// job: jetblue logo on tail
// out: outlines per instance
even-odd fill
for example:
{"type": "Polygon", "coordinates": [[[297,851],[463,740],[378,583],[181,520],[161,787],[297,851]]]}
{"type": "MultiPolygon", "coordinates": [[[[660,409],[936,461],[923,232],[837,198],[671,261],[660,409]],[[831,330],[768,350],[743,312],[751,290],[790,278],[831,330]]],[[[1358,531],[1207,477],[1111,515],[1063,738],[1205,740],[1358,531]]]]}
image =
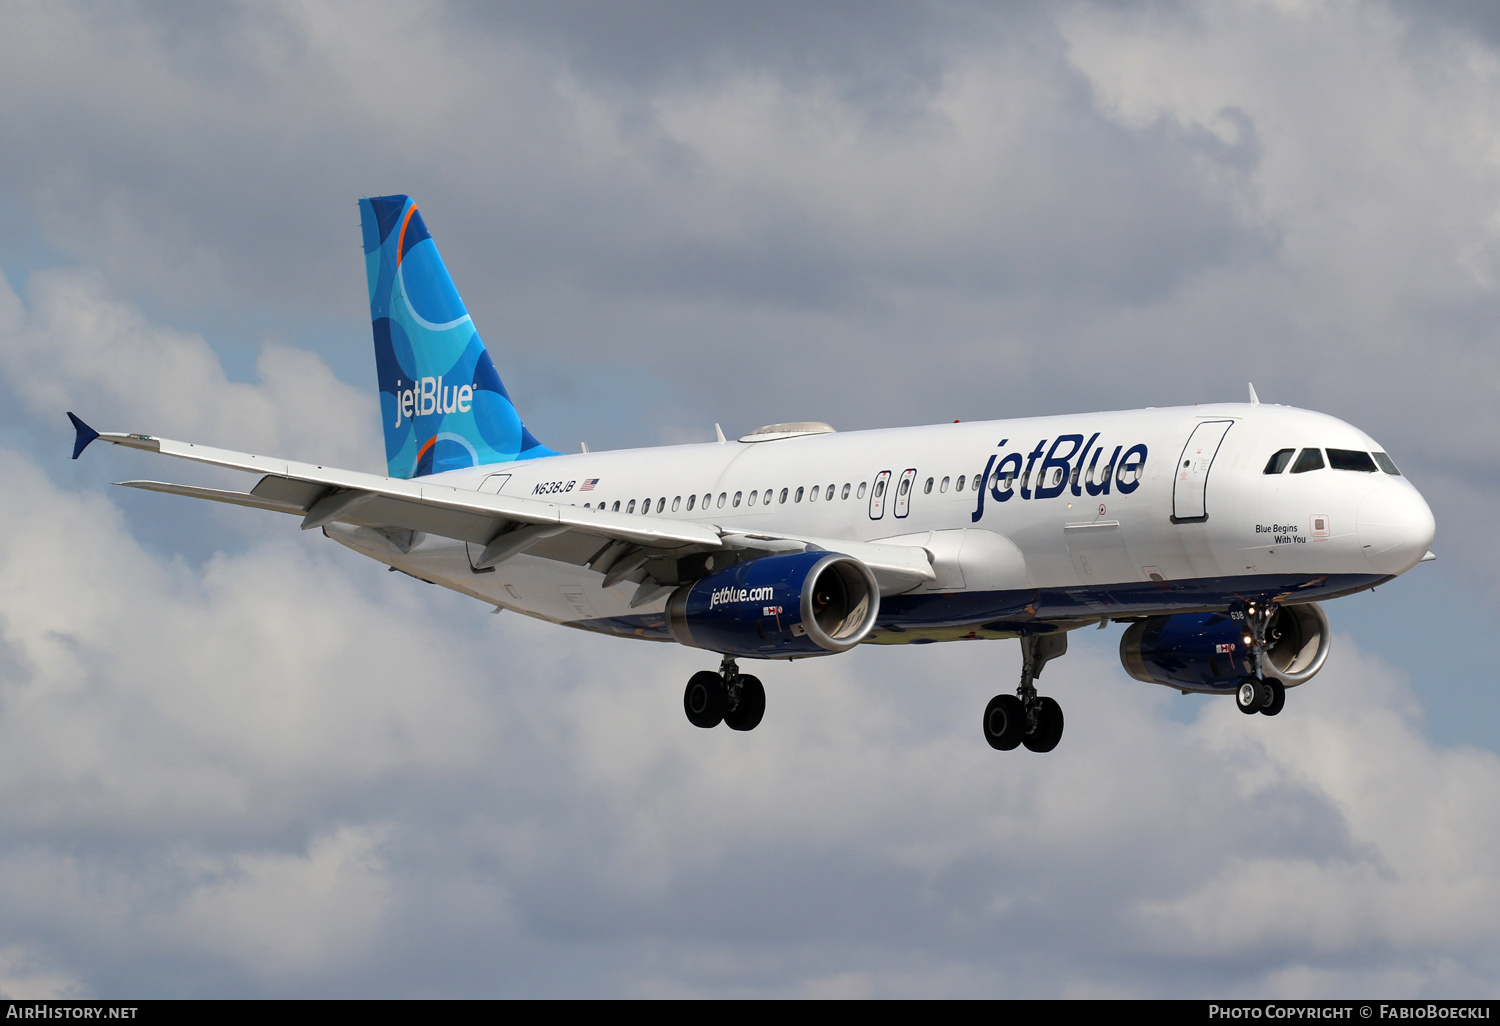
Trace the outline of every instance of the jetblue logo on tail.
{"type": "Polygon", "coordinates": [[[442,377],[424,377],[414,383],[412,388],[401,390],[401,381],[397,381],[397,419],[393,427],[400,427],[405,419],[410,420],[417,416],[425,416],[437,413],[470,413],[474,392],[472,385],[454,386],[444,386],[442,377]]]}

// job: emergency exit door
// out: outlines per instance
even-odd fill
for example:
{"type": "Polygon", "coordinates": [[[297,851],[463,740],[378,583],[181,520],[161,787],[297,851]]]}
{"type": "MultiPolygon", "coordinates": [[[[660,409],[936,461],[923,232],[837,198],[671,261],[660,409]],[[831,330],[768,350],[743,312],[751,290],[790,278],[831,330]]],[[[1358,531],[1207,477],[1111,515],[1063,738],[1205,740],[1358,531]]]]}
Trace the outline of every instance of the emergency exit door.
{"type": "Polygon", "coordinates": [[[1202,421],[1194,429],[1178,460],[1174,477],[1173,506],[1172,523],[1205,521],[1208,517],[1206,506],[1206,488],[1212,464],[1226,434],[1233,424],[1232,420],[1202,421]]]}

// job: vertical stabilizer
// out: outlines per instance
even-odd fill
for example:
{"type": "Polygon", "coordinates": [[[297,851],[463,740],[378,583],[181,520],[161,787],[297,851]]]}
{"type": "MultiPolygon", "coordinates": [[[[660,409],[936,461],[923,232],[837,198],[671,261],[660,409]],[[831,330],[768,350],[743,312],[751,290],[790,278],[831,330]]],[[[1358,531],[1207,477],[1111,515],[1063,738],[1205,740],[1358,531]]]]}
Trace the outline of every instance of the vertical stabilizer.
{"type": "Polygon", "coordinates": [[[461,299],[416,206],[408,196],[396,195],[359,200],[388,470],[390,477],[410,478],[439,472],[557,454],[539,443],[524,426],[461,299]]]}

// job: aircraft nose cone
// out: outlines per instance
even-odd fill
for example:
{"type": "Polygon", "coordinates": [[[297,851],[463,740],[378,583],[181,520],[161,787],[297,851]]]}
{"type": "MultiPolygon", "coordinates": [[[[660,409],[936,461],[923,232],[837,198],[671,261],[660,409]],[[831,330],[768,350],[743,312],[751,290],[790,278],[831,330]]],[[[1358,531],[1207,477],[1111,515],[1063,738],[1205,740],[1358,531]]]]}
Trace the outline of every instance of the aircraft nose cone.
{"type": "Polygon", "coordinates": [[[1362,500],[1357,511],[1357,529],[1364,556],[1377,572],[1394,575],[1404,572],[1421,559],[1430,548],[1435,532],[1435,520],[1429,507],[1417,490],[1408,483],[1393,481],[1376,490],[1362,500]]]}

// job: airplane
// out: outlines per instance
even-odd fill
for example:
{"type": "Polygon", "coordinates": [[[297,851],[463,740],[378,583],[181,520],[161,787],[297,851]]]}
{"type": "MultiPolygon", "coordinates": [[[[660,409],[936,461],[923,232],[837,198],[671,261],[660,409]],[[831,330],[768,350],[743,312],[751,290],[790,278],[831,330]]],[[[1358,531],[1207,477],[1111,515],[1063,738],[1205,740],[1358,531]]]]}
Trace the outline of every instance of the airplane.
{"type": "Polygon", "coordinates": [[[820,422],[780,423],[709,443],[563,454],[544,446],[525,427],[412,199],[396,194],[359,200],[387,468],[381,476],[132,433],[97,432],[72,413],[75,460],[94,439],[260,476],[247,492],[146,480],[118,482],[128,487],[276,511],[404,574],[543,620],[609,635],[686,645],[719,655],[719,667],[694,673],[684,690],[684,713],[693,726],[753,730],[765,715],[765,689],[738,660],[792,660],[847,652],[856,646],[1017,638],[1023,655],[1020,685],[991,699],[982,718],[984,738],[996,750],[1053,751],[1064,732],[1061,706],[1034,684],[1048,662],[1066,653],[1069,631],[1123,622],[1120,659],[1130,677],[1192,693],[1232,696],[1244,714],[1278,715],[1291,688],[1309,681],[1327,661],[1331,628],[1319,602],[1381,585],[1432,556],[1435,520],[1422,496],[1373,438],[1330,415],[1259,402],[1252,384],[1248,402],[843,432],[820,422]]]}

